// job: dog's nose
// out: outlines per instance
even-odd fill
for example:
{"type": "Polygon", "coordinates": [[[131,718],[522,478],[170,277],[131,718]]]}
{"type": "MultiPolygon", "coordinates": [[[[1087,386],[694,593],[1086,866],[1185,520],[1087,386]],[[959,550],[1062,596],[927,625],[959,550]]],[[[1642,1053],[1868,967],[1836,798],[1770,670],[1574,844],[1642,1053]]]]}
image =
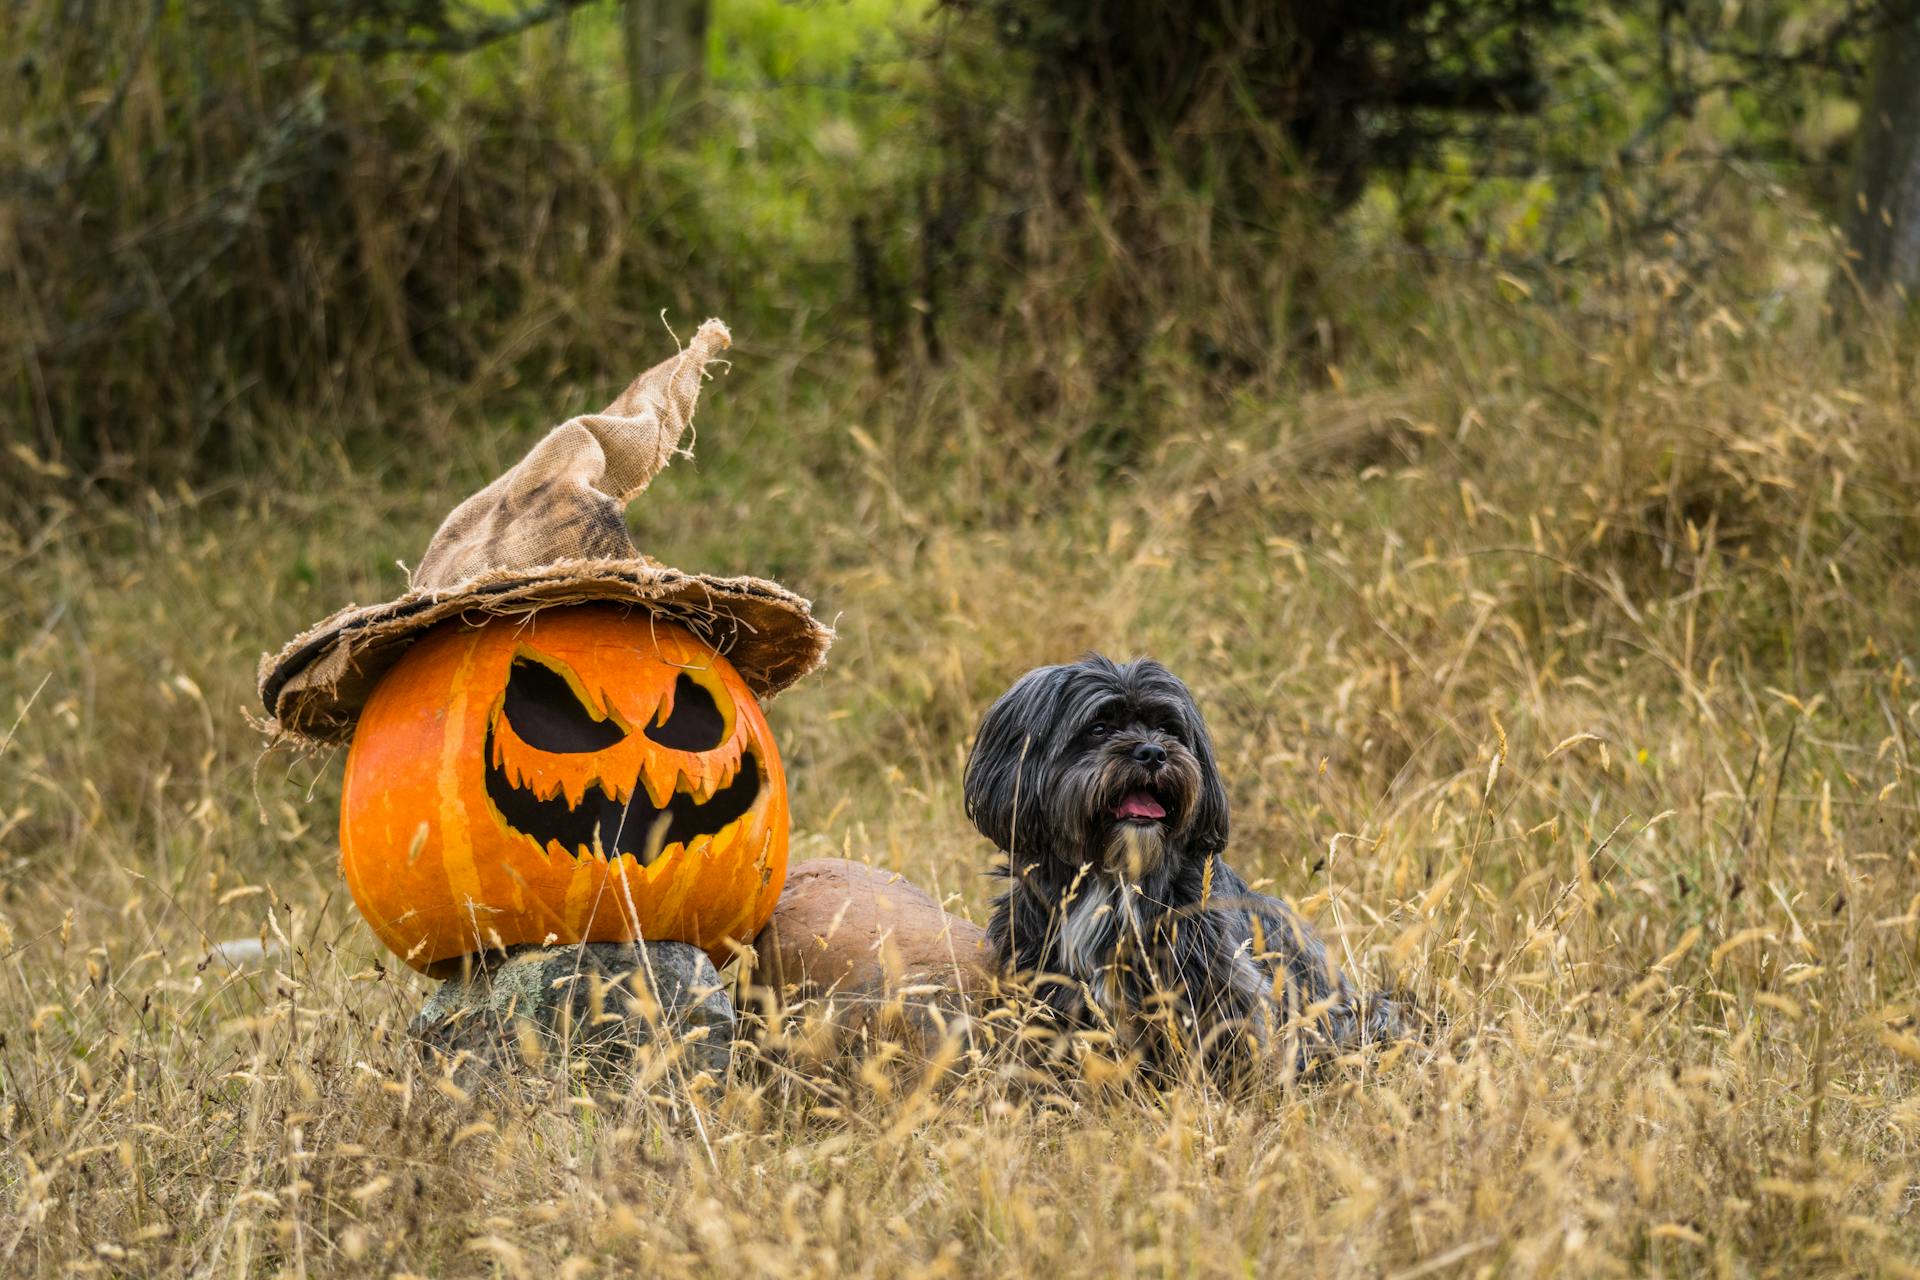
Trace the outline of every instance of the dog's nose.
{"type": "Polygon", "coordinates": [[[1144,742],[1135,746],[1131,753],[1132,759],[1137,763],[1149,769],[1156,769],[1166,763],[1168,754],[1165,748],[1156,743],[1144,742]]]}

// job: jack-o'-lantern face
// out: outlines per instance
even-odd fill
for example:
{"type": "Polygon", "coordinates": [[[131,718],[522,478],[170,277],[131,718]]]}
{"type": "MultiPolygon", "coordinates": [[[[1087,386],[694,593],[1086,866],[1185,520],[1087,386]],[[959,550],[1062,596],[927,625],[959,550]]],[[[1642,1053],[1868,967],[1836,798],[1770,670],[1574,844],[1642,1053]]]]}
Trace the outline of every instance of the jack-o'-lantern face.
{"type": "Polygon", "coordinates": [[[788,814],[782,767],[760,708],[732,666],[683,629],[619,607],[581,604],[470,628],[454,623],[421,639],[379,684],[363,711],[348,759],[342,809],[343,869],[356,902],[383,941],[415,967],[431,973],[470,953],[521,943],[652,940],[689,941],[723,964],[731,956],[727,940],[749,941],[769,916],[785,879],[788,814]]]}

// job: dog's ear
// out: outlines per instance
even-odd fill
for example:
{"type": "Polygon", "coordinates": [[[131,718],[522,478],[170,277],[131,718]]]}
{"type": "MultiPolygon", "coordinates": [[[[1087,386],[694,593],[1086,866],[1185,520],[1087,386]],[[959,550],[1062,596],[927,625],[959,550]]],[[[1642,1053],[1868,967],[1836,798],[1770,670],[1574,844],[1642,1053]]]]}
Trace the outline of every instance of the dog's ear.
{"type": "Polygon", "coordinates": [[[1064,669],[1046,666],[1029,672],[995,702],[981,722],[964,774],[965,811],[979,831],[1002,851],[1047,847],[1045,794],[1053,714],[1064,669]]]}
{"type": "Polygon", "coordinates": [[[1228,845],[1230,824],[1228,797],[1220,774],[1208,728],[1189,692],[1181,685],[1186,696],[1183,701],[1184,733],[1200,766],[1200,786],[1187,838],[1190,849],[1210,855],[1223,852],[1228,845]]]}

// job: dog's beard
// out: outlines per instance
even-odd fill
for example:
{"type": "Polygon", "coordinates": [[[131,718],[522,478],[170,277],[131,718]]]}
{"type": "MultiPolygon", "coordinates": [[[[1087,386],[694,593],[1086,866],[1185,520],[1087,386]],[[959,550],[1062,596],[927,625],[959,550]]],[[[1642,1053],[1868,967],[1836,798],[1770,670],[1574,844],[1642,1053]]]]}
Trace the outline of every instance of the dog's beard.
{"type": "Polygon", "coordinates": [[[1128,883],[1137,885],[1158,869],[1166,857],[1168,840],[1165,826],[1159,822],[1115,821],[1107,836],[1102,865],[1106,872],[1128,883]]]}

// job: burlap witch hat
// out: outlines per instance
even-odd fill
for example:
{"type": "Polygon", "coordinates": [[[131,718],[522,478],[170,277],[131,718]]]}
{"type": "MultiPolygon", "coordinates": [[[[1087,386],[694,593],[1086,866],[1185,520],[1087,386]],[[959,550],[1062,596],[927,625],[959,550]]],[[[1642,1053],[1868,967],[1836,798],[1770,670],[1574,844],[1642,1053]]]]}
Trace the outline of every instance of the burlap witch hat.
{"type": "Polygon", "coordinates": [[[345,607],[260,662],[260,693],[274,737],[321,744],[346,740],[375,684],[419,636],[450,618],[477,624],[493,617],[525,617],[545,608],[590,601],[625,602],[685,626],[729,659],[756,695],[769,698],[821,664],[833,633],[811,615],[810,603],[768,580],[688,574],[638,553],[625,524],[624,509],[669,462],[691,424],[705,369],[732,341],[724,323],[709,319],[679,354],[641,375],[604,412],[574,418],[553,429],[517,465],[454,509],[434,535],[403,596],[381,605],[345,607]]]}

